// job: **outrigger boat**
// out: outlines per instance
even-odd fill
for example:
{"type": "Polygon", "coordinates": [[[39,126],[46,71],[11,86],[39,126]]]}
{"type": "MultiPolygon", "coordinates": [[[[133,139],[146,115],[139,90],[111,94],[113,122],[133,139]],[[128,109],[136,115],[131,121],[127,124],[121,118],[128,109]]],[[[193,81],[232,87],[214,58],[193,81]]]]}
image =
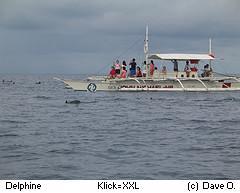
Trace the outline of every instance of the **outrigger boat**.
{"type": "MultiPolygon", "coordinates": [[[[149,70],[149,65],[145,65],[146,71],[146,75],[147,76],[143,77],[111,78],[107,76],[100,76],[90,77],[85,80],[62,80],[67,88],[71,88],[76,91],[88,91],[92,92],[99,91],[233,91],[240,90],[240,81],[239,77],[226,75],[222,76],[215,76],[215,73],[212,72],[212,62],[215,58],[212,53],[211,48],[211,39],[209,42],[209,52],[206,54],[174,54],[148,53],[148,28],[146,28],[146,35],[144,47],[145,57],[146,61],[153,60],[159,60],[167,66],[167,62],[178,64],[178,62],[190,62],[190,64],[194,66],[202,61],[207,61],[210,66],[209,71],[204,76],[204,73],[200,74],[196,68],[191,68],[191,72],[180,71],[164,72],[160,70],[155,70],[152,76],[150,75],[149,70]]],[[[59,80],[61,79],[55,78],[59,80]]]]}

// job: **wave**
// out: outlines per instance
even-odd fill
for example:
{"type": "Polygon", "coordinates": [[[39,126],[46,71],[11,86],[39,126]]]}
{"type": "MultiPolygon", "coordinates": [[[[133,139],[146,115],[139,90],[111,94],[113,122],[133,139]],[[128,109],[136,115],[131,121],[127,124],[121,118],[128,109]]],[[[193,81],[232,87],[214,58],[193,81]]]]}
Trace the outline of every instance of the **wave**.
{"type": "Polygon", "coordinates": [[[15,120],[0,120],[0,124],[3,123],[17,124],[24,124],[29,123],[25,121],[15,120]]]}
{"type": "Polygon", "coordinates": [[[16,134],[0,134],[0,138],[3,137],[18,137],[20,135],[16,134]]]}
{"type": "Polygon", "coordinates": [[[220,102],[218,103],[225,102],[240,102],[240,98],[232,97],[226,97],[228,98],[218,99],[214,101],[216,102],[220,102]]]}
{"type": "Polygon", "coordinates": [[[40,95],[38,96],[34,96],[33,98],[39,99],[43,99],[48,100],[52,98],[48,96],[44,96],[40,95]]]}

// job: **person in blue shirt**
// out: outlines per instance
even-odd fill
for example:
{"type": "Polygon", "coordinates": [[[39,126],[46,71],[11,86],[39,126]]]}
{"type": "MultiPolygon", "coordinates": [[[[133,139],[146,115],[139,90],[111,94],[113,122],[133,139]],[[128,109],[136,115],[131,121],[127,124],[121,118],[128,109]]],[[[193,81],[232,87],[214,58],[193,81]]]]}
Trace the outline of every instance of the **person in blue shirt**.
{"type": "Polygon", "coordinates": [[[134,57],[129,65],[130,65],[130,76],[132,77],[136,76],[136,67],[137,65],[135,61],[135,59],[134,57]]]}

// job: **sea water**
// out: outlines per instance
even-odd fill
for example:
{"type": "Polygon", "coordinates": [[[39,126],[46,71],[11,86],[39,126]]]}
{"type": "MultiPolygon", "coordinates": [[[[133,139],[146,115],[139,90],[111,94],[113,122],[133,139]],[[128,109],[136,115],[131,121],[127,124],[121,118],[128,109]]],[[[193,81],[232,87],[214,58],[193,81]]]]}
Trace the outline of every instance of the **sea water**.
{"type": "MultiPolygon", "coordinates": [[[[1,75],[0,84],[0,175],[1,179],[159,179],[240,179],[240,92],[107,92],[76,92],[70,89],[65,89],[63,84],[53,79],[54,75],[1,75]],[[80,104],[66,104],[65,100],[79,100],[80,104]],[[3,80],[11,80],[16,83],[2,84],[3,80]]],[[[58,77],[73,78],[83,78],[80,76],[58,75],[58,77]]]]}

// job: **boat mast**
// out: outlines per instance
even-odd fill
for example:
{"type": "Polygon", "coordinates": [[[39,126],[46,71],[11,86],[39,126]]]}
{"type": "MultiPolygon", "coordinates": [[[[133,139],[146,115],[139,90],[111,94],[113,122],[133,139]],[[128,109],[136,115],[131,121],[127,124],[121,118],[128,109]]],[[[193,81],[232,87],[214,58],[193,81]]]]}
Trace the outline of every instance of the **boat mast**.
{"type": "Polygon", "coordinates": [[[144,42],[144,51],[145,55],[146,67],[145,66],[146,70],[146,78],[148,78],[148,26],[146,26],[146,34],[144,42]]]}
{"type": "MultiPolygon", "coordinates": [[[[209,55],[212,56],[212,40],[213,39],[209,38],[209,55]]],[[[210,70],[211,68],[211,60],[209,60],[210,70]]]]}

